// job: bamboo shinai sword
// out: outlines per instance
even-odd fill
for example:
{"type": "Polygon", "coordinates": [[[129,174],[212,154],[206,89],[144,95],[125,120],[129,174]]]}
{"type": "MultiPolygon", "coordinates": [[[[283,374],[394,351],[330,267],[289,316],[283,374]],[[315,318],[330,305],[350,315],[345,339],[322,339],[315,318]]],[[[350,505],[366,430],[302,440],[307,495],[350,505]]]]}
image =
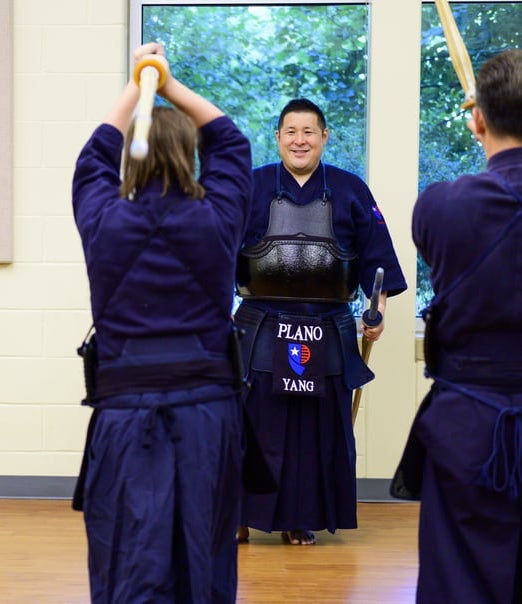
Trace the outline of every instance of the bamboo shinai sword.
{"type": "MultiPolygon", "coordinates": [[[[370,327],[374,327],[380,324],[383,318],[378,309],[379,302],[381,293],[384,274],[384,269],[380,267],[376,269],[372,293],[370,300],[370,304],[368,309],[364,311],[362,318],[363,322],[370,327]]],[[[362,394],[362,387],[358,387],[355,391],[352,404],[352,424],[355,424],[356,419],[362,394]]],[[[367,364],[373,343],[363,335],[361,355],[365,364],[367,364]]]]}
{"type": "Polygon", "coordinates": [[[469,54],[457,26],[449,4],[448,0],[435,0],[435,3],[443,29],[452,63],[465,94],[465,102],[461,105],[463,109],[471,109],[475,104],[475,78],[472,65],[469,54]]]}
{"type": "Polygon", "coordinates": [[[130,147],[130,155],[135,159],[142,160],[148,155],[148,136],[150,129],[152,120],[151,116],[156,92],[164,85],[168,75],[164,67],[161,62],[153,57],[142,59],[142,60],[135,65],[133,77],[140,90],[139,100],[137,106],[137,113],[135,119],[135,125],[133,138],[130,147]]]}

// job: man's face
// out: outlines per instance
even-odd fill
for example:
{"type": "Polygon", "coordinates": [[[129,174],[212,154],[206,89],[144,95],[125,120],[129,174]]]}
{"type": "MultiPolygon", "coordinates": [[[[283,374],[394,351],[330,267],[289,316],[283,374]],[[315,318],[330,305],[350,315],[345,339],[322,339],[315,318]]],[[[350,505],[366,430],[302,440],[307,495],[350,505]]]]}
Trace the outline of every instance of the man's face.
{"type": "Polygon", "coordinates": [[[318,116],[312,112],[291,112],[285,115],[280,130],[276,131],[276,139],[278,143],[279,151],[282,161],[286,169],[300,181],[299,177],[308,176],[315,170],[320,161],[323,149],[328,139],[328,129],[321,130],[318,121],[318,116]]]}

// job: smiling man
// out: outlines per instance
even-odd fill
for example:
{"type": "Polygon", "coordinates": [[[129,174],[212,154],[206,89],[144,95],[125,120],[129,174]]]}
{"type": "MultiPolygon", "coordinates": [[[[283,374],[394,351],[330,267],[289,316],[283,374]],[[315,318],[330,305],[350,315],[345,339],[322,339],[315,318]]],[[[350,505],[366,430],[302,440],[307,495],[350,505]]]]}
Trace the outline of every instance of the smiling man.
{"type": "MultiPolygon", "coordinates": [[[[323,162],[321,157],[329,135],[322,109],[308,99],[293,99],[283,108],[275,135],[282,161],[255,169],[253,208],[238,263],[237,290],[243,300],[234,318],[245,333],[242,344],[247,383],[246,410],[279,488],[271,494],[245,493],[238,540],[248,540],[250,527],[269,532],[281,531],[285,543],[308,545],[315,543],[314,531],[356,528],[355,445],[351,417],[352,392],[374,377],[359,355],[355,322],[349,304],[360,286],[370,298],[377,267],[385,269],[379,309],[383,315],[387,297],[403,292],[406,286],[386,224],[368,187],[358,176],[323,162]]],[[[362,326],[367,339],[375,341],[383,330],[384,323],[374,327],[362,326]]]]}
{"type": "Polygon", "coordinates": [[[329,135],[322,112],[318,113],[311,111],[292,111],[292,105],[289,106],[290,111],[285,112],[281,115],[276,135],[280,156],[284,166],[294,177],[300,185],[304,184],[319,165],[324,147],[327,142],[329,135]]]}

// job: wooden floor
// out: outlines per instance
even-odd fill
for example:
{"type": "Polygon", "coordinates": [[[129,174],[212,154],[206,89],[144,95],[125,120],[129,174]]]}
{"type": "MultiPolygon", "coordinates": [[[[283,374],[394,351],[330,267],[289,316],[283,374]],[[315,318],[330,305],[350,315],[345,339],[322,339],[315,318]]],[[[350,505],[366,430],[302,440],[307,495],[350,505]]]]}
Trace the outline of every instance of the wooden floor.
{"type": "MultiPolygon", "coordinates": [[[[318,541],[315,546],[292,546],[283,544],[279,533],[268,534],[252,531],[250,542],[239,546],[239,585],[237,602],[247,604],[374,604],[413,604],[417,569],[417,540],[418,503],[360,503],[358,508],[359,528],[353,531],[339,531],[334,535],[324,532],[317,533],[318,541]]],[[[89,604],[85,538],[82,514],[71,511],[69,501],[59,500],[0,500],[0,604],[89,604]]]]}

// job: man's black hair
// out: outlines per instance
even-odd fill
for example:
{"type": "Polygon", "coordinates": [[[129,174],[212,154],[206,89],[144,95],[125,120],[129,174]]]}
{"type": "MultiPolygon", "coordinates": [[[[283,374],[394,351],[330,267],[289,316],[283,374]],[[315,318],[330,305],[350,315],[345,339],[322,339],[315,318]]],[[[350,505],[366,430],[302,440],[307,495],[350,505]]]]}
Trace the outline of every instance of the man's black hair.
{"type": "Polygon", "coordinates": [[[299,98],[290,100],[283,109],[279,117],[277,129],[280,130],[285,116],[291,112],[308,112],[315,113],[317,116],[319,125],[322,131],[326,128],[326,122],[325,117],[321,109],[314,103],[308,99],[304,98],[299,98]]]}

